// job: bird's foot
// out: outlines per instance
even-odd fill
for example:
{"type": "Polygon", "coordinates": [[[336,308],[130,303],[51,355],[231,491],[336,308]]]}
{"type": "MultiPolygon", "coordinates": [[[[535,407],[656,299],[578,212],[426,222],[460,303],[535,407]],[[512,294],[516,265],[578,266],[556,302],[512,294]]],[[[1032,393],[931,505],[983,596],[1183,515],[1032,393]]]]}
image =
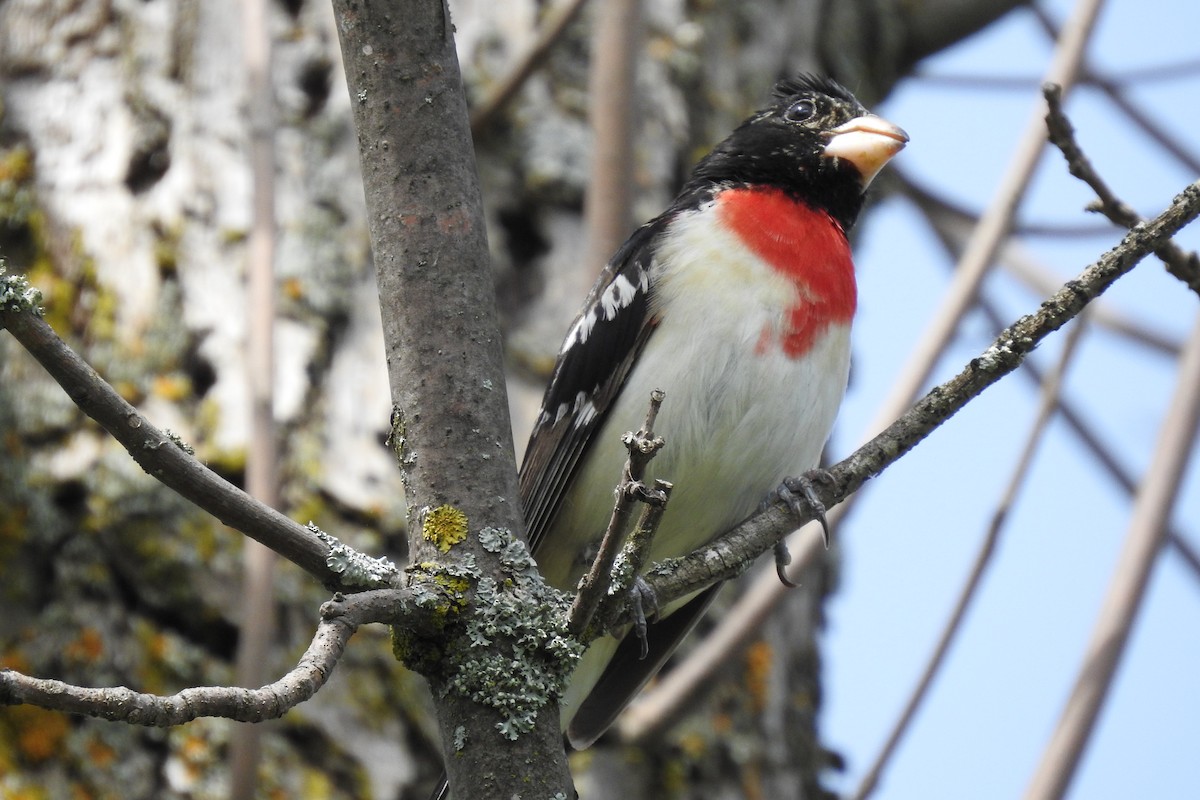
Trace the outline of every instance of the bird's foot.
{"type": "MultiPolygon", "coordinates": [[[[823,542],[827,549],[829,544],[829,528],[826,516],[826,507],[817,495],[815,487],[815,482],[829,482],[831,478],[827,470],[814,469],[798,476],[785,478],[778,487],[771,491],[760,505],[760,510],[781,502],[798,516],[810,509],[821,526],[823,542]]],[[[795,586],[786,577],[786,568],[791,559],[785,543],[781,540],[775,547],[775,556],[777,572],[782,582],[790,586],[795,586]]]]}

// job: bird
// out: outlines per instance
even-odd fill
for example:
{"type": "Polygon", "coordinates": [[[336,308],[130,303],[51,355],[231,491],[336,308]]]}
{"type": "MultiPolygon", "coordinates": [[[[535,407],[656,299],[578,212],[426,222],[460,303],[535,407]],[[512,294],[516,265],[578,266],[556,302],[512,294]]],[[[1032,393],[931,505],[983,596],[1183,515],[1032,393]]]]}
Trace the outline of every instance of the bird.
{"type": "MultiPolygon", "coordinates": [[[[816,468],[846,388],[850,361],[850,327],[858,302],[848,234],[859,215],[871,180],[909,140],[904,130],[867,111],[849,90],[828,77],[803,74],[777,82],[770,103],[749,117],[702,159],[668,208],[635,231],[606,264],[564,339],[526,448],[519,483],[529,542],[543,579],[557,588],[573,592],[606,529],[626,452],[620,434],[638,428],[655,388],[666,393],[654,430],[666,443],[649,467],[650,474],[675,485],[646,562],[685,555],[709,542],[751,514],[775,488],[788,493],[786,480],[816,468]]],[[[646,638],[604,636],[590,646],[575,671],[563,701],[566,737],[577,750],[590,745],[661,666],[704,612],[718,586],[663,608],[646,629],[646,638]]]]}
{"type": "MultiPolygon", "coordinates": [[[[857,305],[857,288],[848,238],[874,176],[909,142],[904,130],[867,111],[847,88],[824,76],[801,74],[776,83],[771,101],[744,121],[697,164],[668,209],[638,228],[607,262],[565,336],[530,436],[518,478],[530,549],[545,581],[559,589],[573,592],[596,551],[612,512],[613,492],[627,455],[620,435],[640,427],[654,389],[666,392],[654,431],[666,444],[649,466],[647,475],[675,485],[646,561],[686,555],[734,527],[768,498],[789,494],[788,480],[816,468],[846,388],[850,361],[850,327],[857,305]]],[[[632,634],[605,635],[591,643],[576,667],[561,703],[564,734],[574,749],[592,744],[663,664],[708,607],[719,585],[659,608],[642,641],[632,634]]]]}

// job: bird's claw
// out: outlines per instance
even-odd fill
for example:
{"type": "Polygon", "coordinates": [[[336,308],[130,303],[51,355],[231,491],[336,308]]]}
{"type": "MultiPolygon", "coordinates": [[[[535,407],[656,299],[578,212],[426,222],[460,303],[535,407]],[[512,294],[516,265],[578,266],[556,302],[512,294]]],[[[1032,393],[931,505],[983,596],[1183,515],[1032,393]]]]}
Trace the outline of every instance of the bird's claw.
{"type": "Polygon", "coordinates": [[[639,576],[634,579],[633,585],[629,589],[629,597],[633,618],[634,631],[641,645],[640,659],[645,659],[649,653],[647,627],[647,616],[652,618],[657,616],[658,610],[658,601],[653,589],[639,576]],[[644,612],[649,607],[649,616],[644,612]]]}
{"type": "Polygon", "coordinates": [[[785,540],[781,540],[774,545],[774,556],[777,576],[781,583],[789,588],[797,588],[799,585],[789,579],[787,575],[787,567],[791,562],[792,558],[785,540]]]}
{"type": "MultiPolygon", "coordinates": [[[[826,470],[815,469],[798,476],[785,478],[778,487],[771,492],[763,504],[763,508],[781,501],[798,517],[807,509],[811,509],[815,519],[821,525],[824,547],[828,548],[830,535],[825,506],[817,494],[815,486],[816,481],[830,481],[830,476],[826,470]]],[[[779,554],[777,548],[776,555],[778,565],[779,554]]]]}

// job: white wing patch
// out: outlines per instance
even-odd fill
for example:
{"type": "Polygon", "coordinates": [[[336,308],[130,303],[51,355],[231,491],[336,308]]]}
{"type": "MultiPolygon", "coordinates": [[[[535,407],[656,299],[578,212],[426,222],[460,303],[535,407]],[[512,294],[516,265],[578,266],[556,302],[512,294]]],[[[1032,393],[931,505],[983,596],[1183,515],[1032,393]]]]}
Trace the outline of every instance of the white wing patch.
{"type": "Polygon", "coordinates": [[[636,295],[638,290],[624,275],[618,274],[601,296],[600,301],[605,320],[613,320],[620,310],[628,306],[636,295]]]}
{"type": "Polygon", "coordinates": [[[583,392],[579,392],[576,397],[575,402],[575,414],[574,425],[576,429],[582,428],[591,422],[596,417],[596,408],[590,396],[583,392]]]}
{"type": "Polygon", "coordinates": [[[592,308],[584,312],[572,327],[567,336],[564,342],[563,353],[576,344],[581,344],[587,340],[591,333],[597,321],[596,309],[592,308]]]}

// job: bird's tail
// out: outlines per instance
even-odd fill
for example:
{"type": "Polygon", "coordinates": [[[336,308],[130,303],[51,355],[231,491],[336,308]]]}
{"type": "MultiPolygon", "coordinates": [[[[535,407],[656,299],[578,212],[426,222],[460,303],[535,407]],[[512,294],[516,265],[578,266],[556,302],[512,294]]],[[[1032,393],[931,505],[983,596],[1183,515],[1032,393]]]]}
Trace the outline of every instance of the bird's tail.
{"type": "Polygon", "coordinates": [[[449,800],[449,793],[448,780],[444,771],[436,788],[430,796],[428,800],[449,800]]]}

